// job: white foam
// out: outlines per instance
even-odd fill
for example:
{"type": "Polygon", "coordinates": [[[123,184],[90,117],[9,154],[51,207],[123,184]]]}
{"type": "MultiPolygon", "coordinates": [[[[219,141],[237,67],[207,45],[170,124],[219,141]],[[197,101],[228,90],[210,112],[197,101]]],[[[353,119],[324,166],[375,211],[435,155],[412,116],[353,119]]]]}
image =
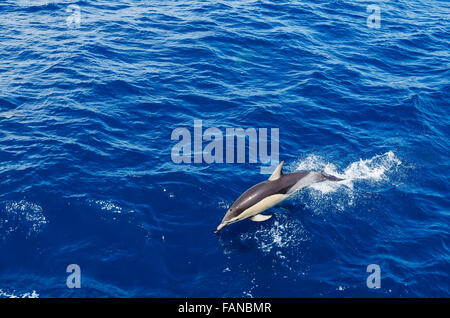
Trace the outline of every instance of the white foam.
{"type": "Polygon", "coordinates": [[[27,237],[30,237],[39,233],[42,232],[46,224],[48,224],[48,220],[43,213],[42,207],[37,204],[23,200],[19,201],[10,201],[5,203],[3,216],[0,220],[0,229],[5,229],[5,235],[7,236],[12,233],[19,231],[25,232],[27,237]]]}
{"type": "Polygon", "coordinates": [[[297,164],[296,171],[303,170],[308,170],[323,171],[328,174],[344,179],[345,180],[337,182],[327,181],[314,184],[309,187],[324,194],[337,191],[338,188],[345,186],[348,188],[353,189],[354,181],[363,180],[378,182],[384,180],[388,180],[387,173],[402,163],[393,152],[389,151],[381,155],[377,155],[369,159],[361,159],[348,165],[341,173],[334,164],[326,161],[321,157],[315,155],[311,155],[302,160],[297,164]]]}
{"type": "Polygon", "coordinates": [[[294,253],[298,257],[303,253],[301,246],[303,242],[310,240],[309,236],[307,232],[299,221],[291,218],[286,215],[279,214],[271,226],[262,226],[255,231],[241,233],[239,239],[242,243],[254,241],[257,248],[265,254],[273,253],[274,261],[278,261],[281,265],[286,267],[291,270],[290,266],[286,260],[288,256],[286,254],[294,253]]]}
{"type": "Polygon", "coordinates": [[[11,292],[6,292],[1,289],[0,290],[0,298],[39,298],[39,294],[34,290],[32,292],[28,292],[21,294],[15,294],[15,291],[11,292]]]}
{"type": "Polygon", "coordinates": [[[65,3],[63,2],[67,0],[19,0],[18,2],[19,6],[26,7],[37,7],[46,6],[52,4],[54,4],[65,3]]]}
{"type": "Polygon", "coordinates": [[[101,210],[105,211],[110,213],[121,214],[123,209],[119,206],[110,201],[98,200],[97,201],[96,199],[95,204],[99,206],[101,210]]]}

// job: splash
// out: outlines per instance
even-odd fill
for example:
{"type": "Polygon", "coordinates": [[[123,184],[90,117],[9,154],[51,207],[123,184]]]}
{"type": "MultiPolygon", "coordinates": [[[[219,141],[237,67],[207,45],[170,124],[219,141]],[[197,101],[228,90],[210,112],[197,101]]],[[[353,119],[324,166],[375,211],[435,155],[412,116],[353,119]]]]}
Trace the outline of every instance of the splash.
{"type": "MultiPolygon", "coordinates": [[[[300,276],[306,270],[300,266],[299,271],[299,263],[304,256],[305,252],[303,244],[310,240],[310,235],[301,223],[301,222],[287,215],[277,214],[274,221],[270,226],[262,225],[255,231],[243,232],[238,238],[238,246],[250,246],[255,248],[263,255],[269,256],[273,266],[275,264],[284,268],[291,272],[298,270],[300,276]],[[292,264],[295,258],[296,265],[292,264]]],[[[232,254],[230,250],[228,254],[232,254]]]]}
{"type": "Polygon", "coordinates": [[[343,186],[345,186],[350,189],[353,189],[354,182],[364,180],[372,182],[389,181],[388,173],[400,165],[401,165],[401,162],[393,152],[389,151],[381,155],[377,155],[369,159],[361,159],[348,165],[342,172],[339,172],[335,165],[326,161],[322,158],[315,155],[311,155],[302,160],[297,164],[296,171],[303,170],[311,170],[320,171],[322,170],[328,174],[344,179],[343,181],[336,182],[326,181],[312,185],[310,188],[318,191],[324,194],[336,191],[343,186]]]}
{"type": "Polygon", "coordinates": [[[308,237],[306,232],[301,224],[292,220],[288,220],[287,216],[282,215],[278,217],[270,228],[262,227],[252,234],[246,233],[241,234],[241,240],[244,241],[251,239],[255,241],[257,245],[263,252],[268,253],[274,250],[278,252],[277,256],[280,258],[286,258],[280,253],[285,248],[299,245],[302,242],[308,240],[308,237]]]}
{"type": "Polygon", "coordinates": [[[314,184],[305,190],[294,195],[291,199],[300,201],[304,204],[305,208],[312,210],[315,214],[322,214],[326,211],[344,211],[348,208],[354,206],[357,199],[361,197],[364,192],[370,192],[370,188],[377,188],[390,181],[399,167],[402,163],[400,159],[391,151],[375,156],[369,159],[363,159],[350,163],[347,167],[342,170],[338,169],[335,164],[328,162],[322,157],[314,155],[309,156],[296,163],[296,170],[306,170],[323,171],[328,174],[344,179],[338,182],[326,181],[314,184]],[[364,188],[358,189],[354,189],[355,183],[364,182],[364,188]]]}

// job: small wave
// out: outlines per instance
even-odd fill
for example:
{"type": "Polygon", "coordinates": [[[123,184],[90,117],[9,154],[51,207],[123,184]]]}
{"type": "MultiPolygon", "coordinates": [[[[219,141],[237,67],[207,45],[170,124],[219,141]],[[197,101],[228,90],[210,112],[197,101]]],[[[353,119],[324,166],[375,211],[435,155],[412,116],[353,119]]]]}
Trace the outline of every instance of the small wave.
{"type": "Polygon", "coordinates": [[[10,110],[12,111],[8,111],[0,112],[0,119],[9,119],[14,117],[16,112],[15,110],[10,110]]]}
{"type": "Polygon", "coordinates": [[[19,0],[17,4],[21,7],[42,7],[52,5],[61,4],[65,4],[63,3],[68,1],[64,0],[19,0]]]}

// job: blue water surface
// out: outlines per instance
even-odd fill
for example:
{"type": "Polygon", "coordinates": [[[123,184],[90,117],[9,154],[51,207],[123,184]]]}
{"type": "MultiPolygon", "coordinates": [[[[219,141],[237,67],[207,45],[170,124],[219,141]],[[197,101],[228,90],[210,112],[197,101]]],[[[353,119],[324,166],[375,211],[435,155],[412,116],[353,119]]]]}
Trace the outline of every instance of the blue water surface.
{"type": "Polygon", "coordinates": [[[295,1],[273,0],[162,0],[5,0],[0,5],[0,297],[450,297],[449,107],[450,89],[449,53],[450,7],[448,1],[428,0],[349,1],[333,0],[295,1]],[[181,126],[193,131],[194,120],[202,120],[204,128],[279,128],[279,152],[287,172],[305,169],[324,170],[347,179],[341,183],[322,183],[306,189],[268,212],[274,216],[265,222],[242,221],[212,234],[228,208],[246,188],[269,177],[260,173],[261,163],[218,163],[176,164],[171,159],[172,131],[181,126]],[[81,269],[81,289],[69,289],[66,284],[68,264],[78,264],[81,269]],[[381,287],[376,289],[367,288],[367,265],[378,264],[381,270],[381,287]],[[378,6],[381,20],[372,19],[370,5],[378,6]]]}

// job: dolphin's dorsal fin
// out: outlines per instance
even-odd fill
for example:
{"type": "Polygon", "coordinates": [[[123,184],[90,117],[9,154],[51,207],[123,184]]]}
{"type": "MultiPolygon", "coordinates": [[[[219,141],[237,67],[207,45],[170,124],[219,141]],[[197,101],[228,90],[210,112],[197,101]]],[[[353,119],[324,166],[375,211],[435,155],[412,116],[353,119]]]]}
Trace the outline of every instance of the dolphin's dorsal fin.
{"type": "Polygon", "coordinates": [[[282,172],[284,161],[284,160],[280,162],[280,163],[276,168],[272,174],[269,178],[268,180],[271,181],[278,180],[276,179],[280,178],[283,173],[282,172]]]}

